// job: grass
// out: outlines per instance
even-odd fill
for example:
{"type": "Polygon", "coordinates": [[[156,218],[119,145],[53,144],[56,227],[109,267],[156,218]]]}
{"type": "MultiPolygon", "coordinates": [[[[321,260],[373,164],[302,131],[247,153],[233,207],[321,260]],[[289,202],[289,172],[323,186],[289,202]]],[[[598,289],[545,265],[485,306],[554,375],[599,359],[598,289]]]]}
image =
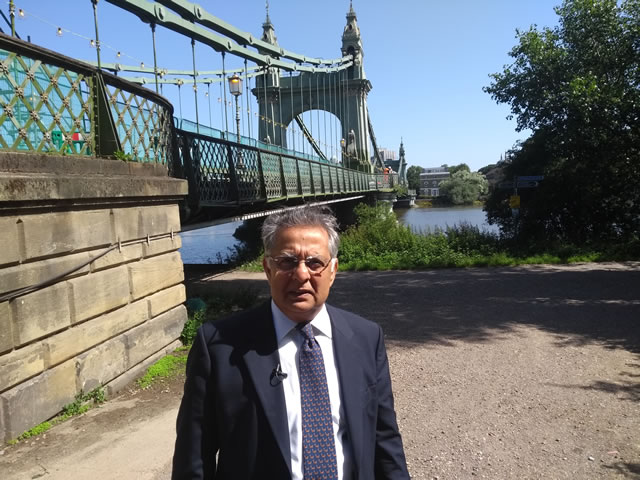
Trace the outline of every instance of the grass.
{"type": "Polygon", "coordinates": [[[103,387],[98,387],[87,393],[80,392],[76,395],[73,402],[64,406],[62,411],[59,415],[48,421],[43,422],[24,432],[15,439],[8,442],[10,445],[14,445],[21,441],[40,435],[46,432],[54,426],[59,424],[67,420],[72,417],[85,413],[92,408],[103,403],[106,399],[103,387]]]}
{"type": "Polygon", "coordinates": [[[188,347],[186,348],[182,347],[174,352],[160,359],[148,368],[145,374],[136,382],[139,387],[144,389],[149,387],[157,380],[171,378],[184,372],[186,367],[188,347]]]}

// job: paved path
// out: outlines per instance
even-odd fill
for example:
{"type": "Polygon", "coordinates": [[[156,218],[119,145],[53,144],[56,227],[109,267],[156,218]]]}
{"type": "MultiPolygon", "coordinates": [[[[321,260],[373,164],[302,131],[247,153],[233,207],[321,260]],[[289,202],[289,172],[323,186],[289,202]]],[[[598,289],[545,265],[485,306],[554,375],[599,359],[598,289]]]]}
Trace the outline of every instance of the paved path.
{"type": "MultiPolygon", "coordinates": [[[[347,272],[338,275],[330,301],[381,323],[386,332],[398,413],[413,478],[640,478],[640,263],[620,264],[593,264],[559,267],[540,266],[509,268],[442,270],[414,272],[347,272]],[[558,425],[563,431],[551,432],[558,425]]],[[[0,450],[0,477],[4,480],[43,479],[168,480],[179,392],[166,390],[112,399],[106,405],[54,428],[47,435],[0,450]]],[[[196,282],[194,289],[253,287],[267,293],[263,274],[232,273],[196,282]]]]}

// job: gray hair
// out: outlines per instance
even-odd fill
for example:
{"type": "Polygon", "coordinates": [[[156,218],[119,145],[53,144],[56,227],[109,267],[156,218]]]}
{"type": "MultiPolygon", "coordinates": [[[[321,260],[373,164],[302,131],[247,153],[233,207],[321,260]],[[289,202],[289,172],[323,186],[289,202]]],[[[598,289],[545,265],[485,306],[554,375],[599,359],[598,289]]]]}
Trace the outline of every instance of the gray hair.
{"type": "Polygon", "coordinates": [[[321,227],[327,232],[329,240],[328,247],[332,258],[337,257],[340,240],[338,232],[338,223],[330,208],[322,206],[303,206],[305,207],[287,210],[269,215],[264,222],[261,231],[261,235],[264,247],[265,254],[269,254],[274,246],[278,232],[283,229],[293,227],[304,226],[321,227]]]}

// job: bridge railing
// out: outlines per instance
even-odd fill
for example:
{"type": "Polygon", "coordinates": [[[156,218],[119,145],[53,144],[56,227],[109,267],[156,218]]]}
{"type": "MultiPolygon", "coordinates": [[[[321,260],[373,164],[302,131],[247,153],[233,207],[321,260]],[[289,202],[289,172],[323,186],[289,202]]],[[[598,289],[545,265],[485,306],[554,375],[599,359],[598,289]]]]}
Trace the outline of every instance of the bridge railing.
{"type": "Polygon", "coordinates": [[[172,153],[172,105],[162,97],[146,89],[84,63],[0,33],[0,150],[48,152],[66,154],[115,156],[127,160],[168,164],[172,153]]]}
{"type": "Polygon", "coordinates": [[[190,195],[202,206],[244,204],[260,201],[275,201],[299,197],[314,197],[371,191],[391,188],[398,183],[397,174],[372,174],[349,169],[336,165],[271,151],[261,148],[239,144],[223,139],[211,137],[179,129],[177,135],[181,169],[189,182],[190,195]]]}
{"type": "Polygon", "coordinates": [[[392,188],[397,182],[397,174],[371,174],[349,169],[260,142],[232,142],[223,138],[195,133],[174,127],[173,107],[166,99],[147,89],[100,70],[90,65],[0,33],[0,151],[23,151],[94,156],[114,156],[123,160],[160,163],[168,166],[172,175],[189,179],[190,197],[197,205],[245,204],[260,201],[273,201],[297,197],[312,197],[353,193],[392,188]]]}

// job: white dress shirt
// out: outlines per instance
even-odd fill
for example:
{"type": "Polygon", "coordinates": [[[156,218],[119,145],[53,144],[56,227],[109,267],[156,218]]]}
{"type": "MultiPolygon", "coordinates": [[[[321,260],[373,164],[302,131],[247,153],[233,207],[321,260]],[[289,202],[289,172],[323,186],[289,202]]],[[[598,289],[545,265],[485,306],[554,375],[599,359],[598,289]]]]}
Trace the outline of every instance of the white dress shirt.
{"type": "MultiPolygon", "coordinates": [[[[296,329],[297,324],[288,318],[275,304],[272,299],[271,306],[278,347],[281,370],[288,375],[282,382],[284,392],[290,441],[292,480],[303,480],[302,433],[301,397],[298,372],[299,366],[299,349],[304,339],[301,332],[296,329]]],[[[335,360],[332,341],[332,330],[329,315],[324,305],[311,322],[316,340],[322,351],[330,400],[337,464],[338,480],[347,480],[352,478],[352,465],[346,437],[346,425],[344,419],[344,412],[340,400],[340,389],[335,360]]]]}

